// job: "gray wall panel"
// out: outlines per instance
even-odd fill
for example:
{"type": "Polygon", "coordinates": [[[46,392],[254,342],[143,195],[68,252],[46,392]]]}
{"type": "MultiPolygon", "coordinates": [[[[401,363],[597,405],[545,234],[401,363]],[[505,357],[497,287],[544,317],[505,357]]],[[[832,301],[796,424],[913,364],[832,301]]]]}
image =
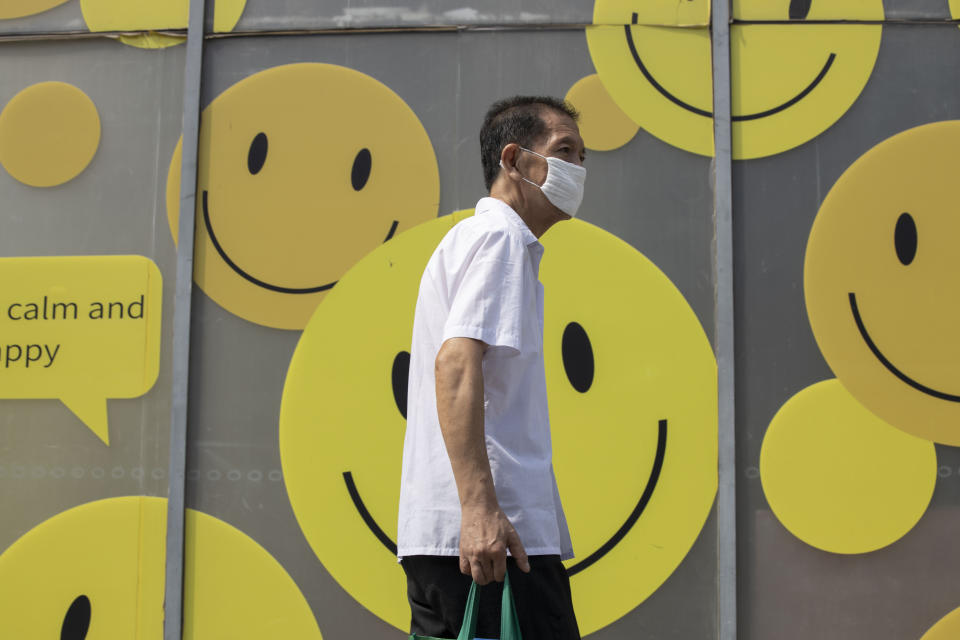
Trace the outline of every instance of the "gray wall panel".
{"type": "Polygon", "coordinates": [[[110,446],[106,446],[57,400],[0,400],[0,502],[8,506],[0,523],[0,549],[8,547],[17,537],[41,521],[69,507],[99,498],[133,494],[165,496],[166,489],[170,375],[169,344],[171,335],[174,247],[169,235],[163,196],[169,155],[179,135],[182,85],[183,49],[143,52],[102,39],[70,42],[3,43],[0,47],[0,104],[4,105],[18,92],[31,84],[53,80],[68,82],[86,92],[98,109],[101,125],[100,143],[92,162],[74,179],[57,187],[37,188],[21,184],[0,168],[0,191],[3,195],[4,232],[0,238],[0,256],[140,254],[155,260],[164,277],[164,303],[159,378],[151,390],[136,399],[108,399],[110,446]]]}
{"type": "Polygon", "coordinates": [[[809,637],[859,639],[916,638],[940,616],[958,604],[950,561],[935,551],[943,534],[937,527],[954,528],[952,510],[960,489],[956,474],[958,449],[938,445],[941,473],[930,508],[915,529],[891,546],[868,554],[844,557],[813,549],[793,537],[770,515],[758,474],[759,449],[769,422],[783,402],[808,385],[833,376],[812,336],[803,299],[803,263],[808,234],[823,198],[847,167],[873,146],[892,135],[921,124],[960,117],[960,92],[952,78],[960,48],[960,35],[954,25],[886,25],[874,73],[856,104],[831,128],[813,140],[791,151],[765,159],[734,163],[738,444],[739,561],[740,565],[741,637],[748,639],[809,637]],[[932,554],[944,560],[944,564],[924,569],[932,554]],[[910,568],[908,554],[919,564],[910,568]]]}
{"type": "MultiPolygon", "coordinates": [[[[886,20],[895,21],[910,21],[923,22],[951,20],[948,0],[883,0],[882,4],[886,20]]],[[[732,0],[734,18],[748,20],[765,19],[775,19],[784,20],[788,19],[788,11],[790,6],[789,2],[771,3],[766,5],[745,0],[732,0]],[[760,17],[757,12],[761,10],[772,10],[781,17],[773,18],[766,16],[760,17]]],[[[856,2],[838,3],[828,8],[835,13],[830,19],[843,20],[858,20],[867,19],[862,9],[872,3],[872,2],[856,2]]],[[[819,3],[810,3],[811,18],[819,10],[823,10],[824,5],[819,3]]]]}
{"type": "MultiPolygon", "coordinates": [[[[194,297],[187,505],[232,523],[265,546],[293,576],[313,607],[325,638],[399,638],[403,635],[368,612],[336,584],[315,557],[299,529],[280,478],[277,423],[284,377],[300,333],[259,327],[228,312],[197,290],[194,297]]],[[[224,39],[208,43],[202,102],[204,106],[228,87],[257,71],[292,62],[317,61],[347,66],[373,76],[393,89],[417,113],[432,141],[440,169],[440,214],[471,207],[484,192],[479,164],[477,134],[484,110],[493,99],[518,92],[563,95],[578,78],[593,72],[582,31],[492,33],[370,34],[224,39]]],[[[587,194],[581,216],[624,239],[657,263],[683,292],[698,315],[708,335],[712,334],[713,285],[711,280],[712,200],[708,159],[682,152],[640,132],[632,142],[614,152],[590,153],[587,194]]],[[[715,579],[715,525],[712,517],[685,562],[645,604],[593,637],[611,639],[633,637],[639,627],[658,637],[712,637],[716,616],[715,579]]]]}
{"type": "Polygon", "coordinates": [[[897,19],[916,20],[920,19],[939,20],[950,20],[951,16],[946,0],[885,0],[884,6],[887,19],[897,19]]]}
{"type": "Polygon", "coordinates": [[[55,33],[67,31],[87,31],[81,12],[79,0],[70,0],[65,3],[40,13],[23,17],[7,19],[0,19],[0,35],[15,34],[32,34],[55,33]]]}
{"type": "Polygon", "coordinates": [[[307,0],[248,0],[242,17],[236,28],[237,31],[266,31],[273,30],[388,27],[410,27],[434,25],[482,25],[587,24],[592,21],[592,4],[571,1],[529,0],[514,2],[507,0],[489,0],[459,5],[436,0],[415,3],[371,1],[352,2],[326,1],[321,4],[307,0]]]}

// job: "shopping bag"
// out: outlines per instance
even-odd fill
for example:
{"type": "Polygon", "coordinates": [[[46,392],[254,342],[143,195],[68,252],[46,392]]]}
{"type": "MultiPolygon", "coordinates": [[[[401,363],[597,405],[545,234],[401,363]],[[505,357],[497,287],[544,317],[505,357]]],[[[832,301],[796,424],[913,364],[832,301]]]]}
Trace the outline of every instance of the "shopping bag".
{"type": "MultiPolygon", "coordinates": [[[[501,608],[501,627],[500,640],[522,640],[518,619],[510,585],[509,574],[505,574],[501,608]]],[[[476,629],[479,611],[478,586],[475,582],[471,584],[465,609],[464,618],[460,632],[456,640],[481,640],[476,638],[476,629]]],[[[411,634],[408,640],[444,640],[425,636],[411,634]]]]}

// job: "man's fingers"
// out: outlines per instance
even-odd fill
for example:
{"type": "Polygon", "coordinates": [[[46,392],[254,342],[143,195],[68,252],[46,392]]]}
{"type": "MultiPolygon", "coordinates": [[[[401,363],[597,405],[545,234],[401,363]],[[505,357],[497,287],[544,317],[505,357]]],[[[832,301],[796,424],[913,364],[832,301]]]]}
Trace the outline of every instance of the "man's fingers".
{"type": "Polygon", "coordinates": [[[488,584],[491,580],[493,573],[493,568],[489,561],[483,557],[479,557],[470,562],[472,579],[478,584],[482,586],[488,584]]]}
{"type": "Polygon", "coordinates": [[[506,554],[504,553],[494,557],[493,562],[493,578],[498,582],[503,582],[506,570],[506,554]]]}
{"type": "Polygon", "coordinates": [[[471,563],[470,567],[471,571],[471,575],[473,579],[477,584],[482,585],[486,584],[486,580],[485,582],[482,571],[478,563],[471,563]]]}
{"type": "Polygon", "coordinates": [[[495,561],[493,557],[487,556],[483,561],[483,565],[484,575],[486,580],[485,584],[489,583],[493,581],[495,576],[495,561]]]}
{"type": "Polygon", "coordinates": [[[459,557],[459,567],[462,574],[468,575],[472,575],[470,563],[468,559],[461,553],[459,557]]]}
{"type": "Polygon", "coordinates": [[[530,572],[530,567],[528,557],[524,548],[517,534],[514,531],[510,537],[510,542],[508,546],[511,554],[521,571],[528,573],[530,572]]]}

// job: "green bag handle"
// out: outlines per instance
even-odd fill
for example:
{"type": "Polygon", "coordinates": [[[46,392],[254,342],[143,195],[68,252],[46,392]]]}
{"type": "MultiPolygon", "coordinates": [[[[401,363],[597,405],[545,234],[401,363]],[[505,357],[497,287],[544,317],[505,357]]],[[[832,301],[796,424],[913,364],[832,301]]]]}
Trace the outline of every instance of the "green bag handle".
{"type": "MultiPolygon", "coordinates": [[[[500,640],[522,640],[517,614],[509,579],[509,572],[505,576],[501,608],[501,627],[500,640]]],[[[475,640],[476,629],[479,612],[479,600],[477,596],[478,586],[474,581],[470,588],[466,605],[463,623],[457,640],[475,640]]]]}

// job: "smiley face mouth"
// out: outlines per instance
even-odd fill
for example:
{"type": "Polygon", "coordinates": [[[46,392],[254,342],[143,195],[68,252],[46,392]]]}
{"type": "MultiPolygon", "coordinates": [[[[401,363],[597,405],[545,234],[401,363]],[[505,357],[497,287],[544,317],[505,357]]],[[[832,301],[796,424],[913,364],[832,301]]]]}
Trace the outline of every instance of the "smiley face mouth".
{"type": "MultiPolygon", "coordinates": [[[[319,286],[303,288],[297,288],[285,287],[268,283],[255,277],[244,270],[233,261],[222,247],[214,231],[211,221],[208,206],[208,191],[204,190],[202,194],[202,205],[204,222],[209,237],[215,249],[226,264],[236,273],[253,284],[271,291],[289,294],[311,294],[331,289],[337,281],[330,282],[319,286]]],[[[390,240],[393,236],[398,226],[398,220],[394,220],[383,243],[390,240]]]]}
{"type": "MultiPolygon", "coordinates": [[[[678,106],[695,114],[709,118],[713,116],[712,112],[695,107],[675,96],[659,83],[647,69],[635,47],[631,32],[631,25],[624,25],[626,42],[638,68],[650,84],[663,96],[678,106]]],[[[831,52],[821,70],[810,84],[794,97],[779,105],[770,109],[752,114],[732,115],[731,120],[735,122],[739,122],[759,119],[773,115],[789,108],[807,96],[825,77],[835,60],[836,54],[831,52]]],[[[632,19],[632,25],[637,24],[638,14],[633,12],[632,19]]]]}
{"type": "Polygon", "coordinates": [[[397,546],[383,530],[369,512],[364,503],[357,489],[351,473],[353,472],[347,471],[342,473],[347,490],[359,514],[369,529],[382,544],[395,556],[397,553],[397,546]]]}
{"type": "Polygon", "coordinates": [[[911,387],[928,395],[944,400],[955,402],[960,402],[960,396],[946,393],[926,386],[914,380],[901,371],[886,358],[871,338],[860,315],[855,294],[851,292],[848,296],[851,310],[854,320],[865,343],[880,363],[884,365],[893,375],[911,387]]]}
{"type": "MultiPolygon", "coordinates": [[[[567,571],[569,577],[582,571],[598,561],[616,546],[629,532],[643,513],[657,485],[663,466],[665,455],[668,421],[664,418],[658,422],[658,434],[657,447],[651,471],[646,486],[635,507],[625,521],[613,535],[595,551],[582,560],[569,567],[567,571]]],[[[350,470],[342,473],[347,490],[359,514],[368,528],[381,543],[396,557],[397,545],[381,528],[366,507],[357,489],[350,470]]]]}

